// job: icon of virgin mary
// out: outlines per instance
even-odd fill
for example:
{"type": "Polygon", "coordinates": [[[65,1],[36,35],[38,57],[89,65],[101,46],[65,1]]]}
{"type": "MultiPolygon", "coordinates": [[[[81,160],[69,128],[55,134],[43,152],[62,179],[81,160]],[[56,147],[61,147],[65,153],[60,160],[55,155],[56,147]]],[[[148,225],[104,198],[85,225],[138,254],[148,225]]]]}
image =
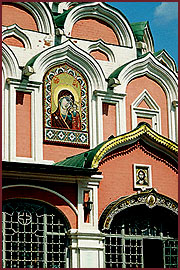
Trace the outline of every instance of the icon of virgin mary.
{"type": "Polygon", "coordinates": [[[58,106],[55,112],[51,114],[51,119],[52,127],[58,128],[71,129],[81,129],[81,123],[79,114],[76,110],[76,118],[74,109],[76,105],[75,104],[74,97],[72,93],[69,90],[65,89],[64,89],[60,91],[58,95],[58,106]]]}

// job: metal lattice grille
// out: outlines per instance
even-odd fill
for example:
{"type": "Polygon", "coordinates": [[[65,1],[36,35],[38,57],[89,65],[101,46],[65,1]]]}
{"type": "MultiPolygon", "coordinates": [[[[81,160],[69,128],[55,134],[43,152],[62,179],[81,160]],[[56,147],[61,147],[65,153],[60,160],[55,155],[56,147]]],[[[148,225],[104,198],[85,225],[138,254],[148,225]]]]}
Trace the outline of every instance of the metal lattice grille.
{"type": "Polygon", "coordinates": [[[161,210],[159,213],[159,208],[155,209],[147,209],[142,206],[135,208],[129,209],[123,213],[117,214],[112,223],[109,230],[107,230],[107,234],[105,240],[105,262],[106,268],[178,268],[178,252],[177,229],[177,216],[168,216],[166,211],[161,210]]]}
{"type": "Polygon", "coordinates": [[[166,268],[177,268],[178,266],[178,241],[176,240],[169,240],[165,241],[164,245],[164,249],[165,261],[166,268]]]}
{"type": "Polygon", "coordinates": [[[64,216],[58,212],[54,214],[53,208],[28,202],[15,200],[6,204],[3,208],[3,222],[2,226],[3,232],[3,268],[62,268],[66,267],[66,235],[67,225],[64,216]]]}
{"type": "Polygon", "coordinates": [[[132,239],[124,238],[121,236],[110,235],[112,236],[107,236],[105,242],[106,263],[106,268],[142,268],[143,266],[143,241],[138,239],[132,239]]]}

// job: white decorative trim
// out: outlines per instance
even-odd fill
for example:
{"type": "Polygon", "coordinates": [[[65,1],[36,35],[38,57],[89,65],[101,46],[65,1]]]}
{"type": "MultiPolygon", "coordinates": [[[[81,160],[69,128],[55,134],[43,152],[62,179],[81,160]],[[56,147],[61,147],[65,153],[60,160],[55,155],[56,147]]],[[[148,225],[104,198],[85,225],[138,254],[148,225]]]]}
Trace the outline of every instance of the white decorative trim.
{"type": "Polygon", "coordinates": [[[98,182],[85,182],[79,181],[78,184],[78,210],[79,214],[78,219],[78,231],[81,232],[89,232],[90,229],[92,233],[93,231],[98,231],[98,192],[99,180],[98,178],[98,182]],[[84,220],[84,205],[83,207],[84,201],[84,191],[89,191],[89,195],[90,199],[93,203],[92,205],[92,209],[89,217],[90,221],[89,223],[85,223],[84,220]]]}
{"type": "Polygon", "coordinates": [[[153,39],[152,37],[150,28],[148,24],[147,24],[144,31],[144,36],[143,38],[146,45],[146,47],[143,51],[143,54],[147,52],[155,53],[154,52],[154,44],[153,39]]]}
{"type": "Polygon", "coordinates": [[[10,104],[12,104],[11,99],[15,99],[13,97],[13,90],[11,93],[10,88],[11,90],[10,82],[10,78],[14,78],[17,80],[19,80],[21,76],[21,71],[19,68],[19,64],[17,59],[15,55],[11,49],[3,42],[2,43],[2,159],[5,160],[9,160],[11,152],[10,147],[11,149],[10,139],[11,135],[9,134],[14,132],[15,131],[10,129],[10,104]]]}
{"type": "MultiPolygon", "coordinates": [[[[96,105],[93,99],[93,90],[98,89],[103,90],[107,88],[107,83],[105,80],[105,76],[100,66],[96,60],[86,52],[79,48],[72,42],[69,40],[57,46],[48,49],[41,53],[39,57],[35,61],[33,67],[36,73],[30,76],[32,81],[37,81],[42,82],[45,74],[51,67],[61,64],[66,63],[73,67],[81,72],[86,80],[88,85],[89,97],[89,128],[90,146],[91,148],[97,145],[96,142],[96,128],[94,125],[94,121],[96,124],[96,115],[95,111],[96,109],[96,105]]],[[[39,92],[37,94],[38,98],[37,103],[39,108],[41,108],[42,100],[42,86],[39,92]]],[[[41,121],[38,115],[39,126],[43,128],[41,121]]],[[[39,110],[38,114],[41,113],[39,110]]]]}
{"type": "Polygon", "coordinates": [[[30,12],[35,20],[37,24],[38,30],[40,32],[49,34],[54,35],[55,33],[55,28],[51,11],[50,10],[46,5],[46,3],[42,2],[17,2],[18,5],[22,6],[30,12]]]}
{"type": "Polygon", "coordinates": [[[174,114],[174,118],[173,116],[174,122],[174,124],[172,124],[173,132],[175,135],[175,142],[178,143],[178,100],[174,100],[173,102],[172,100],[172,111],[174,114]]]}
{"type": "Polygon", "coordinates": [[[68,14],[65,21],[64,28],[64,32],[66,36],[71,36],[72,29],[74,24],[79,20],[87,17],[96,18],[97,18],[104,21],[113,29],[116,34],[121,46],[131,47],[135,48],[135,41],[133,33],[131,28],[128,22],[125,17],[123,17],[120,13],[116,11],[112,8],[108,6],[101,2],[91,2],[89,3],[83,3],[78,5],[71,10],[68,14]]]}
{"type": "Polygon", "coordinates": [[[132,124],[132,129],[134,129],[137,125],[137,118],[140,117],[152,119],[152,128],[157,132],[160,134],[161,134],[161,112],[160,108],[155,101],[151,96],[145,88],[144,90],[135,100],[132,104],[131,106],[132,124]],[[145,101],[149,107],[150,108],[144,108],[138,107],[139,105],[142,101],[145,101]]]}
{"type": "Polygon", "coordinates": [[[100,40],[97,41],[92,44],[88,47],[88,52],[89,54],[95,50],[100,50],[106,54],[110,62],[115,62],[115,58],[114,54],[110,48],[108,48],[108,47],[104,42],[104,41],[100,39],[100,40]]]}
{"type": "Polygon", "coordinates": [[[97,112],[96,110],[97,118],[97,144],[99,144],[103,142],[104,141],[103,136],[103,123],[102,104],[103,102],[113,104],[116,106],[116,130],[117,136],[126,132],[126,117],[125,102],[125,98],[126,94],[122,93],[123,94],[116,94],[111,91],[111,93],[109,92],[110,93],[103,91],[94,91],[94,95],[96,98],[96,106],[97,112]]]}
{"type": "Polygon", "coordinates": [[[78,217],[78,211],[74,205],[65,197],[59,193],[55,191],[48,188],[42,187],[43,186],[28,185],[18,184],[16,185],[11,185],[2,187],[2,189],[14,188],[19,187],[27,187],[39,189],[49,192],[57,196],[65,201],[71,208],[78,217]]]}
{"type": "Polygon", "coordinates": [[[161,63],[161,61],[165,63],[171,70],[177,74],[177,71],[175,63],[173,58],[170,56],[169,55],[164,49],[161,53],[156,56],[156,60],[157,58],[161,63]]]}
{"type": "Polygon", "coordinates": [[[24,32],[25,31],[18,26],[19,25],[14,24],[13,25],[5,27],[6,28],[2,33],[2,40],[3,40],[9,36],[13,35],[18,38],[22,41],[25,47],[25,48],[29,49],[33,48],[32,47],[31,43],[28,37],[24,32]]]}
{"type": "Polygon", "coordinates": [[[143,57],[133,61],[128,64],[122,70],[119,75],[118,78],[121,84],[120,88],[122,92],[126,93],[126,89],[129,82],[138,77],[143,76],[147,76],[158,83],[161,86],[165,93],[167,98],[168,117],[169,137],[171,140],[175,141],[176,139],[176,135],[175,135],[173,127],[174,123],[174,115],[172,111],[172,101],[178,99],[178,79],[175,73],[168,68],[167,68],[162,64],[150,53],[149,54],[143,57]]]}
{"type": "Polygon", "coordinates": [[[151,188],[152,188],[152,178],[151,165],[139,164],[135,164],[133,165],[134,169],[134,188],[137,189],[145,190],[151,188]],[[138,184],[137,181],[137,172],[138,168],[139,170],[143,170],[147,171],[147,175],[144,174],[145,178],[145,180],[146,180],[144,184],[142,183],[143,184],[138,184]]]}
{"type": "Polygon", "coordinates": [[[3,68],[4,66],[6,77],[5,79],[13,77],[13,78],[20,79],[22,73],[20,69],[19,68],[19,63],[15,55],[11,49],[3,42],[2,43],[2,61],[4,65],[3,68]]]}

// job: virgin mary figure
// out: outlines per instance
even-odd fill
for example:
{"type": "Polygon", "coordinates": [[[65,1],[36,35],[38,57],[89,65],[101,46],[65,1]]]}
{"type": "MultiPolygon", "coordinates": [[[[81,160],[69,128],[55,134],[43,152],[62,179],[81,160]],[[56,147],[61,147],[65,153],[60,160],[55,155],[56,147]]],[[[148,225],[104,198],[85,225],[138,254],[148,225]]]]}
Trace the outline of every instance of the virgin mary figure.
{"type": "Polygon", "coordinates": [[[72,107],[74,103],[74,97],[70,91],[66,89],[64,89],[60,91],[58,95],[58,106],[55,112],[51,114],[51,123],[52,127],[68,129],[72,129],[72,112],[71,114],[72,107]]]}

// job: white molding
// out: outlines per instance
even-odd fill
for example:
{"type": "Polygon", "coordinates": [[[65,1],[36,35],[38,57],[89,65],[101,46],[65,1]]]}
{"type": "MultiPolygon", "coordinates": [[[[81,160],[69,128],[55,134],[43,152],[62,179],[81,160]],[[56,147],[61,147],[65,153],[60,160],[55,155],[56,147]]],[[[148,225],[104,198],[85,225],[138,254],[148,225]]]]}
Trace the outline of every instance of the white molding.
{"type": "Polygon", "coordinates": [[[101,233],[98,229],[98,231],[93,231],[89,230],[82,232],[78,232],[78,230],[76,230],[72,229],[68,231],[68,237],[70,238],[71,242],[69,248],[71,256],[70,257],[70,266],[68,267],[75,268],[87,268],[91,267],[96,268],[104,268],[105,266],[104,253],[105,245],[104,247],[105,234],[101,233]]]}
{"type": "Polygon", "coordinates": [[[12,103],[15,102],[14,95],[14,91],[12,87],[10,85],[10,78],[14,78],[15,80],[19,80],[21,76],[21,70],[19,69],[19,65],[18,61],[16,57],[10,48],[3,41],[2,43],[2,102],[2,155],[2,159],[8,161],[12,155],[13,154],[14,156],[13,141],[14,124],[13,122],[10,118],[10,113],[14,110],[10,107],[15,105],[12,103]],[[11,125],[12,127],[9,126],[11,125]]]}
{"type": "Polygon", "coordinates": [[[50,10],[46,5],[46,3],[42,2],[18,2],[17,4],[24,7],[26,9],[31,13],[37,24],[38,30],[39,32],[55,35],[55,28],[51,11],[50,10]]]}
{"type": "Polygon", "coordinates": [[[103,136],[103,122],[102,107],[102,103],[104,102],[108,103],[113,104],[116,106],[116,130],[117,136],[126,132],[126,119],[125,102],[125,98],[126,94],[122,93],[121,94],[113,93],[114,92],[109,93],[104,91],[94,91],[94,94],[96,98],[96,102],[97,126],[97,144],[99,144],[103,142],[104,141],[103,136]]]}
{"type": "Polygon", "coordinates": [[[90,181],[85,181],[87,182],[82,181],[78,181],[78,210],[79,214],[78,219],[78,232],[90,232],[88,231],[94,232],[98,231],[98,192],[99,180],[101,180],[102,179],[97,179],[97,176],[93,176],[96,178],[89,179],[90,181]],[[84,201],[84,191],[89,191],[89,195],[90,199],[93,203],[92,205],[92,209],[90,213],[90,221],[89,223],[85,223],[84,220],[84,205],[83,207],[84,201]],[[91,181],[92,179],[93,181],[92,183],[91,181]]]}
{"type": "Polygon", "coordinates": [[[93,44],[89,45],[88,50],[88,52],[89,54],[95,50],[99,50],[103,52],[107,55],[110,62],[115,62],[115,57],[113,51],[109,48],[108,47],[104,42],[104,41],[100,39],[100,40],[93,42],[93,44]]]}
{"type": "Polygon", "coordinates": [[[158,61],[163,61],[173,72],[177,74],[176,66],[173,58],[170,56],[168,54],[164,49],[161,53],[156,56],[156,59],[160,60],[158,61]]]}
{"type": "Polygon", "coordinates": [[[72,29],[74,24],[79,20],[87,17],[96,18],[104,21],[113,29],[117,36],[121,46],[131,47],[135,48],[135,41],[133,33],[131,28],[126,18],[123,16],[117,11],[101,2],[89,2],[91,3],[86,3],[80,4],[73,8],[68,14],[65,21],[64,26],[64,32],[66,36],[71,36],[72,29]]]}
{"type": "Polygon", "coordinates": [[[64,196],[57,192],[48,188],[47,188],[40,186],[30,185],[22,184],[18,184],[16,185],[11,185],[2,187],[2,189],[14,188],[19,187],[28,187],[32,188],[39,189],[50,192],[51,193],[57,196],[65,201],[71,208],[78,217],[78,211],[74,205],[64,196]]]}
{"type": "MultiPolygon", "coordinates": [[[[87,82],[89,95],[89,128],[90,146],[91,148],[95,146],[96,128],[94,130],[94,123],[96,123],[95,104],[93,97],[93,89],[99,89],[103,90],[107,88],[107,83],[105,80],[105,76],[100,66],[96,60],[86,52],[79,48],[73,43],[69,40],[60,45],[52,47],[42,52],[39,56],[35,61],[33,67],[36,73],[30,76],[32,81],[37,81],[42,82],[45,74],[51,67],[65,63],[70,65],[82,73],[87,82]]],[[[42,103],[42,85],[40,89],[36,96],[36,103],[38,103],[39,110],[42,103]]],[[[39,119],[39,126],[42,126],[39,119]]],[[[41,114],[41,110],[38,115],[41,114]]]]}
{"type": "Polygon", "coordinates": [[[18,38],[22,41],[25,47],[25,48],[30,49],[32,49],[32,45],[29,38],[28,37],[24,32],[24,30],[17,25],[15,24],[13,24],[13,25],[5,27],[6,28],[2,33],[2,40],[3,40],[9,36],[13,35],[18,38]]]}
{"type": "Polygon", "coordinates": [[[132,126],[132,129],[136,128],[137,124],[137,118],[140,117],[152,119],[152,128],[157,132],[160,134],[161,134],[161,111],[159,106],[158,105],[145,88],[144,90],[135,100],[131,105],[132,126]],[[138,107],[139,105],[142,101],[145,101],[149,107],[150,108],[146,108],[138,107]]]}
{"type": "Polygon", "coordinates": [[[143,57],[133,61],[128,64],[124,68],[120,73],[118,77],[119,80],[121,84],[120,89],[121,87],[121,91],[125,93],[128,83],[134,79],[139,77],[142,76],[147,76],[158,83],[162,88],[166,95],[167,100],[168,116],[168,122],[169,136],[168,136],[171,140],[175,140],[175,136],[173,127],[174,123],[174,115],[172,111],[172,101],[178,99],[178,79],[175,73],[168,68],[167,68],[162,64],[150,53],[149,54],[143,57]]]}
{"type": "Polygon", "coordinates": [[[154,46],[153,39],[151,33],[151,29],[150,31],[149,25],[146,25],[144,33],[144,37],[143,38],[146,45],[146,47],[144,51],[143,50],[143,54],[147,52],[155,53],[154,52],[154,46]]]}
{"type": "Polygon", "coordinates": [[[79,48],[74,43],[69,40],[57,46],[52,47],[42,52],[37,58],[34,62],[33,67],[36,73],[31,76],[31,79],[35,81],[42,81],[45,73],[52,67],[58,65],[62,63],[66,63],[73,66],[75,68],[79,69],[83,74],[83,75],[93,89],[103,89],[107,84],[105,81],[105,76],[101,67],[95,59],[86,52],[79,48]]]}
{"type": "Polygon", "coordinates": [[[15,79],[20,79],[22,73],[20,69],[19,68],[19,63],[15,55],[11,49],[10,49],[8,45],[6,45],[3,41],[2,43],[2,61],[4,65],[3,67],[6,69],[6,79],[10,77],[17,78],[15,79]]]}

